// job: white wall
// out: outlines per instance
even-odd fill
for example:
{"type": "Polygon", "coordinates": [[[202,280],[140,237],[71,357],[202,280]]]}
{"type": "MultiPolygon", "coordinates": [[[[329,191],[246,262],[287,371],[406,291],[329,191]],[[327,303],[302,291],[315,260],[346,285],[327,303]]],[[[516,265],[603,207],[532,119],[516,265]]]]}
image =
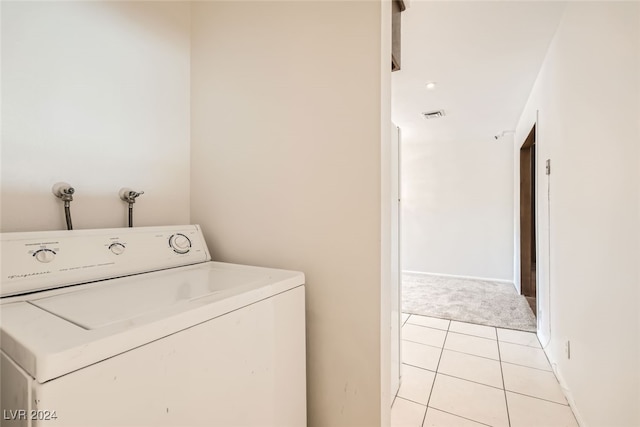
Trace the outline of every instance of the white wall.
{"type": "Polygon", "coordinates": [[[307,277],[307,321],[308,416],[309,426],[370,426],[388,424],[388,409],[381,408],[381,387],[389,388],[389,363],[381,367],[381,348],[389,349],[389,316],[381,325],[381,307],[389,303],[381,298],[381,181],[381,140],[389,151],[389,93],[381,92],[381,80],[390,78],[380,65],[389,66],[389,51],[381,58],[381,2],[201,2],[192,4],[192,175],[192,221],[201,224],[215,260],[303,270],[307,277]],[[387,327],[386,341],[381,343],[381,327],[387,327]]]}
{"type": "Polygon", "coordinates": [[[402,254],[403,270],[507,280],[513,281],[513,165],[511,135],[506,135],[502,140],[480,141],[442,141],[438,143],[425,143],[418,134],[404,133],[402,139],[402,254]]]}
{"type": "Polygon", "coordinates": [[[125,227],[127,206],[118,197],[118,191],[122,186],[146,191],[135,205],[135,225],[189,223],[189,97],[190,7],[188,3],[170,2],[8,2],[2,1],[2,196],[1,227],[2,232],[59,229],[65,229],[62,203],[51,194],[52,184],[65,180],[75,187],[76,194],[71,206],[74,228],[125,227]]]}
{"type": "MultiPolygon", "coordinates": [[[[640,4],[636,2],[576,2],[568,5],[565,15],[551,46],[518,126],[515,141],[515,158],[538,113],[537,136],[538,174],[537,213],[539,225],[538,281],[539,335],[543,344],[549,343],[547,353],[568,393],[582,426],[640,426],[640,320],[638,308],[639,296],[639,181],[640,127],[640,4]],[[544,159],[551,159],[551,176],[544,175],[544,159]],[[563,347],[568,339],[571,343],[571,359],[566,358],[563,347]]],[[[519,189],[516,185],[514,193],[515,218],[519,217],[518,207],[519,189]]],[[[516,258],[519,252],[519,230],[516,225],[516,258]]]]}

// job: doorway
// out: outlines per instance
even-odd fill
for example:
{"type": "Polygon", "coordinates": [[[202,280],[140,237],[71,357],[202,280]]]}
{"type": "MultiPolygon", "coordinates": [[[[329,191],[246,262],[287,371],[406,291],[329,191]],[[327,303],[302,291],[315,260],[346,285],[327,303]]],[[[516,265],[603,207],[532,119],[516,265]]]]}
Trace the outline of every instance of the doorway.
{"type": "Polygon", "coordinates": [[[536,231],[536,202],[535,198],[536,192],[536,141],[535,134],[536,126],[534,125],[524,142],[520,150],[520,234],[521,238],[520,257],[521,294],[526,298],[533,312],[537,317],[536,300],[536,254],[537,250],[536,231]]]}

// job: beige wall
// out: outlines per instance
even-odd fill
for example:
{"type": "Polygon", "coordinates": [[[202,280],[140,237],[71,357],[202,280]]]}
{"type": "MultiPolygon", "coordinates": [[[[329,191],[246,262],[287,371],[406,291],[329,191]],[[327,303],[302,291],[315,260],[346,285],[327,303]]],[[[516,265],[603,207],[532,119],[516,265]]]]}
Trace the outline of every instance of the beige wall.
{"type": "MultiPolygon", "coordinates": [[[[538,187],[537,200],[538,234],[538,279],[539,335],[543,344],[549,343],[547,352],[582,426],[640,426],[640,320],[638,308],[639,294],[639,224],[640,84],[640,4],[636,2],[578,2],[569,4],[517,128],[514,155],[517,163],[519,148],[538,117],[537,130],[538,187]],[[571,359],[567,358],[564,350],[566,341],[571,341],[571,359]],[[545,159],[551,159],[551,175],[545,176],[545,159]]],[[[518,207],[519,193],[515,186],[515,218],[519,217],[518,207]]],[[[519,230],[516,226],[516,254],[519,253],[519,230]]]]}
{"type": "Polygon", "coordinates": [[[146,191],[136,204],[135,225],[189,223],[189,96],[190,8],[188,3],[160,2],[8,2],[2,1],[2,189],[1,232],[65,229],[62,203],[51,194],[53,183],[67,181],[76,188],[75,200],[71,203],[74,228],[97,228],[126,226],[127,205],[117,197],[122,186],[146,191]]]}
{"type": "Polygon", "coordinates": [[[201,224],[215,260],[303,270],[307,278],[308,417],[310,426],[373,426],[381,424],[381,401],[381,386],[390,366],[381,368],[381,349],[390,345],[381,343],[381,304],[389,304],[381,299],[381,139],[388,143],[389,131],[388,94],[381,93],[381,2],[362,2],[201,2],[192,4],[192,114],[191,201],[192,222],[201,224]]]}

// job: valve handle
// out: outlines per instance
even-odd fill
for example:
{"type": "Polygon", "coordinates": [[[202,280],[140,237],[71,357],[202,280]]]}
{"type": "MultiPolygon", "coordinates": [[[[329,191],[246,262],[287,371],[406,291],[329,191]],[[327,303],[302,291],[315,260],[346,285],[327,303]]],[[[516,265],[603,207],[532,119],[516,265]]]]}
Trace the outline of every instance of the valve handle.
{"type": "Polygon", "coordinates": [[[61,199],[66,202],[69,202],[73,200],[73,195],[76,190],[67,183],[63,182],[59,182],[54,184],[52,188],[52,193],[57,197],[61,199]]]}
{"type": "Polygon", "coordinates": [[[141,195],[145,193],[142,191],[138,192],[126,187],[120,189],[119,194],[120,199],[130,204],[135,203],[135,199],[141,195]]]}

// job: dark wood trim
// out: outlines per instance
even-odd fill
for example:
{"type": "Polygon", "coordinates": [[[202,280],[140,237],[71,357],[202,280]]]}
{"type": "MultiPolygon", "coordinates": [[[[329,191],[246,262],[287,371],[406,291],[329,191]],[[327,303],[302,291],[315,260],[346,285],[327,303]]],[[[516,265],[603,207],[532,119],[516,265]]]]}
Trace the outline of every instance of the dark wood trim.
{"type": "Polygon", "coordinates": [[[392,57],[391,66],[392,72],[401,70],[400,69],[400,65],[399,62],[392,53],[392,57]]]}
{"type": "Polygon", "coordinates": [[[522,149],[528,148],[534,145],[535,143],[535,133],[536,125],[534,125],[531,130],[521,148],[522,149]]]}
{"type": "Polygon", "coordinates": [[[520,265],[521,291],[522,295],[535,298],[536,294],[535,274],[536,262],[536,241],[535,218],[535,124],[525,140],[520,150],[520,234],[521,242],[520,247],[521,253],[520,258],[521,262],[520,265]]]}
{"type": "Polygon", "coordinates": [[[401,13],[407,8],[403,0],[394,0],[392,4],[392,52],[391,59],[392,71],[398,71],[401,67],[401,13]]]}

